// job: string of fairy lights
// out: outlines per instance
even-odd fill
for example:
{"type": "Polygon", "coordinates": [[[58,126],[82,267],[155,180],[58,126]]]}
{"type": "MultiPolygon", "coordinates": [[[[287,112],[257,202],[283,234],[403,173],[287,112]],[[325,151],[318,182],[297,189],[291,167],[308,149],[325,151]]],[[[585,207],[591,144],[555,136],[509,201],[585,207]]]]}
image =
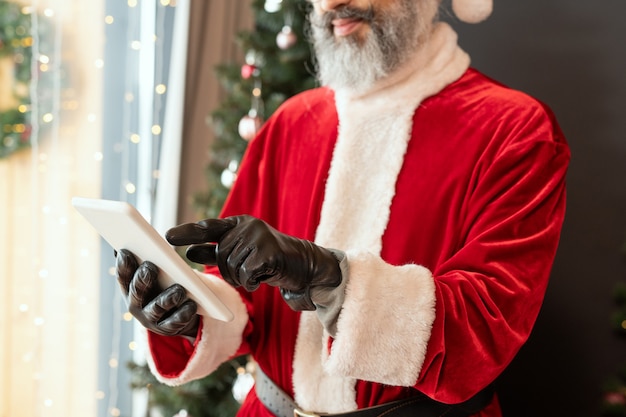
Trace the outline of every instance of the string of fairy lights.
{"type": "MultiPolygon", "coordinates": [[[[28,51],[16,51],[12,57],[17,64],[29,58],[28,79],[24,82],[17,80],[16,87],[26,86],[24,98],[16,109],[25,117],[10,125],[11,132],[27,138],[31,156],[31,181],[30,216],[32,220],[31,253],[35,253],[30,272],[35,290],[26,301],[18,303],[17,314],[30,320],[34,341],[30,349],[22,354],[22,361],[32,367],[36,402],[24,404],[24,408],[32,408],[32,416],[46,416],[58,405],[55,397],[43,383],[46,352],[42,341],[51,326],[42,302],[45,287],[36,283],[54,277],[58,272],[51,269],[39,255],[44,249],[43,222],[48,221],[47,214],[54,214],[58,223],[67,222],[67,214],[48,199],[42,189],[54,181],[63,181],[55,166],[60,164],[58,150],[62,113],[67,110],[75,110],[86,103],[77,102],[71,86],[65,86],[67,69],[63,67],[64,55],[62,11],[57,9],[68,5],[51,2],[49,7],[33,0],[19,9],[19,15],[29,26],[17,26],[17,33],[25,33],[19,42],[28,51]],[[39,142],[44,131],[46,139],[45,151],[39,142]],[[59,178],[43,180],[43,176],[59,178]],[[43,30],[47,36],[39,36],[43,30]]],[[[113,152],[122,157],[119,200],[135,199],[143,205],[142,211],[149,216],[153,209],[154,192],[159,175],[158,165],[164,104],[167,87],[165,72],[166,63],[163,37],[168,36],[165,21],[166,9],[177,5],[174,0],[162,0],[153,3],[127,0],[127,20],[113,14],[104,16],[104,25],[125,25],[129,42],[125,47],[128,55],[123,106],[124,118],[122,139],[113,145],[113,152]],[[154,74],[149,81],[136,67],[153,68],[154,74]],[[146,32],[146,7],[152,7],[152,22],[146,32]],[[142,120],[136,119],[140,106],[144,106],[142,120]],[[135,156],[144,160],[137,163],[135,156]]],[[[119,393],[130,388],[118,386],[119,374],[125,365],[120,360],[122,350],[136,351],[139,343],[132,341],[126,346],[121,346],[123,327],[132,325],[132,318],[122,307],[120,292],[116,291],[116,299],[111,300],[112,312],[111,318],[112,334],[108,356],[109,384],[93,394],[96,401],[106,401],[109,416],[119,416],[123,413],[118,404],[119,393]]],[[[94,61],[92,70],[102,70],[108,63],[102,57],[94,61]]],[[[13,148],[15,137],[4,135],[3,144],[13,148]]],[[[97,151],[93,156],[94,162],[101,163],[106,153],[97,151]]],[[[88,121],[94,122],[101,116],[90,112],[88,121]]],[[[77,295],[81,305],[89,305],[89,300],[77,295]]],[[[82,256],[90,256],[87,248],[80,250],[82,256]]],[[[68,288],[66,292],[71,293],[76,289],[68,288]]],[[[108,273],[115,275],[112,266],[108,273]]]]}
{"type": "MultiPolygon", "coordinates": [[[[159,160],[164,106],[167,89],[167,81],[165,77],[166,57],[164,37],[168,36],[165,20],[166,9],[178,6],[174,0],[161,0],[157,2],[140,2],[136,0],[127,0],[126,21],[127,56],[124,83],[125,87],[122,124],[123,132],[121,141],[113,144],[113,151],[121,156],[121,181],[119,189],[119,200],[132,201],[149,221],[153,214],[157,182],[160,175],[159,160]]],[[[122,415],[118,402],[120,389],[129,389],[118,385],[120,368],[125,364],[121,363],[122,349],[129,349],[132,353],[144,348],[137,341],[131,340],[127,346],[123,346],[121,334],[125,326],[134,326],[132,315],[123,309],[120,292],[116,290],[113,302],[113,336],[108,360],[109,370],[108,399],[105,392],[97,392],[98,398],[107,401],[107,413],[114,417],[122,415]]],[[[104,17],[105,24],[111,26],[118,24],[123,20],[110,13],[104,17]]],[[[114,276],[114,266],[110,265],[109,274],[114,276]]],[[[142,355],[134,354],[133,359],[139,361],[142,355]]],[[[134,404],[135,409],[142,407],[134,404]]],[[[140,414],[135,410],[134,415],[140,414]]]]}
{"type": "MultiPolygon", "coordinates": [[[[31,77],[29,87],[31,122],[31,147],[32,161],[38,161],[38,156],[39,110],[37,93],[39,80],[38,72],[40,63],[37,61],[41,59],[38,31],[38,14],[32,10],[22,10],[22,13],[31,15],[31,26],[33,29],[31,32],[31,48],[32,52],[31,65],[31,77]]],[[[38,187],[37,181],[38,177],[34,162],[31,167],[33,184],[32,193],[32,204],[31,211],[34,222],[34,230],[32,239],[33,253],[39,253],[39,235],[37,232],[39,229],[39,216],[36,215],[39,203],[35,191],[38,187]]],[[[42,327],[45,322],[43,314],[41,312],[41,293],[36,291],[33,308],[35,315],[33,322],[36,332],[36,342],[41,341],[42,327]]],[[[35,360],[34,367],[37,370],[41,369],[41,358],[40,351],[42,347],[40,342],[33,345],[33,350],[24,356],[25,361],[35,360]]],[[[43,396],[43,407],[50,405],[51,399],[43,396]]],[[[47,274],[46,269],[42,269],[37,272],[37,276],[41,276],[47,274]]],[[[31,307],[26,304],[21,304],[23,311],[28,311],[31,307]]],[[[37,371],[33,376],[36,382],[41,376],[37,371]]],[[[35,268],[39,267],[36,259],[33,264],[35,268]]],[[[48,65],[48,60],[46,60],[40,64],[48,65]]],[[[41,72],[47,72],[48,68],[44,67],[41,72]]],[[[54,13],[48,12],[48,16],[54,13]]],[[[39,394],[39,400],[42,394],[39,394]]]]}
{"type": "MultiPolygon", "coordinates": [[[[28,117],[28,123],[16,123],[11,126],[12,133],[28,133],[31,158],[31,205],[29,209],[32,220],[31,252],[35,254],[29,274],[35,289],[29,300],[19,303],[17,314],[30,320],[35,340],[30,350],[22,355],[22,360],[32,366],[36,402],[24,406],[32,407],[34,416],[56,415],[50,411],[59,407],[59,401],[48,385],[43,384],[45,361],[50,359],[43,342],[45,334],[49,336],[51,324],[43,300],[46,287],[38,284],[43,281],[51,283],[59,273],[47,264],[41,253],[45,252],[45,236],[41,226],[51,219],[60,224],[67,224],[69,215],[57,200],[47,198],[54,191],[40,192],[50,184],[50,177],[59,182],[65,180],[56,168],[65,163],[58,147],[65,129],[77,129],[67,127],[63,116],[86,106],[77,97],[76,86],[67,85],[68,66],[72,65],[64,50],[67,35],[62,16],[69,14],[64,8],[74,0],[59,1],[31,0],[27,5],[21,6],[20,13],[30,27],[17,30],[32,33],[23,37],[23,46],[28,47],[29,56],[16,54],[16,62],[30,57],[28,79],[24,102],[19,104],[19,112],[28,117]],[[40,141],[45,132],[45,147],[40,141]]],[[[108,154],[113,153],[121,160],[120,168],[119,200],[133,201],[146,217],[150,218],[154,209],[156,187],[160,176],[159,164],[165,104],[168,91],[166,37],[170,35],[165,15],[178,5],[175,0],[158,0],[151,2],[127,0],[121,11],[101,16],[103,27],[118,26],[117,30],[125,31],[127,44],[114,47],[124,48],[127,56],[123,82],[124,88],[123,102],[119,103],[123,115],[122,126],[123,133],[118,141],[110,145],[112,149],[101,149],[88,156],[94,164],[101,165],[108,154]]],[[[122,357],[145,348],[135,340],[125,341],[121,334],[135,323],[125,310],[120,291],[114,291],[115,299],[99,301],[110,303],[111,339],[106,341],[108,352],[101,352],[99,361],[105,360],[108,368],[108,386],[96,387],[93,397],[98,404],[106,404],[107,415],[115,417],[128,414],[119,404],[121,391],[128,391],[129,387],[119,386],[120,374],[125,368],[122,357]]],[[[79,284],[72,282],[67,291],[79,307],[71,307],[78,315],[96,301],[79,293],[79,284]]],[[[90,71],[99,72],[116,63],[110,63],[100,56],[91,63],[90,71]]],[[[102,117],[98,112],[87,112],[87,123],[95,123],[102,117]]],[[[78,256],[88,260],[92,253],[88,247],[78,249],[78,256]]],[[[95,346],[86,340],[80,342],[94,351],[95,346]]],[[[107,273],[114,275],[113,259],[107,273]]],[[[5,143],[12,146],[11,138],[5,143]]]]}

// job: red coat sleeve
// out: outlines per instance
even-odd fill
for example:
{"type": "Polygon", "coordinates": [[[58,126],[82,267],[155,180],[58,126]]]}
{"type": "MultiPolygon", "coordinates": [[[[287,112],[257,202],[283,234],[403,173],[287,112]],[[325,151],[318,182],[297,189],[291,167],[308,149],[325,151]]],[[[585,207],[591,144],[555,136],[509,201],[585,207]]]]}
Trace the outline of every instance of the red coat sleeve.
{"type": "Polygon", "coordinates": [[[570,155],[566,144],[549,111],[536,105],[523,119],[514,117],[498,126],[495,134],[506,132],[507,140],[492,148],[488,147],[475,166],[459,215],[462,220],[458,224],[459,248],[432,269],[436,287],[436,313],[425,361],[416,387],[442,401],[464,400],[497,378],[528,338],[541,308],[565,213],[565,177],[570,155]]]}

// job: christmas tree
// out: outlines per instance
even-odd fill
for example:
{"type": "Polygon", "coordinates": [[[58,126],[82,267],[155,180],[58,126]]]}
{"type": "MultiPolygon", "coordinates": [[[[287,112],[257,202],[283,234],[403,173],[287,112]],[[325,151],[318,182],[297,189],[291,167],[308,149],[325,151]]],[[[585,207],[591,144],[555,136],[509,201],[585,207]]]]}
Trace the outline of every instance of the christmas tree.
{"type": "Polygon", "coordinates": [[[243,65],[221,65],[216,70],[221,84],[227,93],[227,99],[210,115],[210,121],[215,133],[215,140],[211,150],[211,160],[206,169],[207,191],[194,196],[194,205],[204,217],[217,217],[234,179],[239,162],[247,145],[262,124],[287,98],[316,85],[316,80],[312,73],[311,50],[304,37],[305,20],[310,6],[306,0],[253,0],[252,5],[255,15],[255,27],[253,31],[241,33],[237,40],[246,59],[243,65]]]}
{"type": "MultiPolygon", "coordinates": [[[[626,363],[617,372],[611,380],[607,382],[604,392],[603,404],[603,415],[607,417],[626,417],[626,363]]],[[[618,283],[615,290],[614,297],[616,308],[614,313],[611,319],[615,333],[619,337],[626,340],[626,281],[618,283]]],[[[622,249],[626,259],[626,243],[622,249]]]]}
{"type": "MultiPolygon", "coordinates": [[[[311,50],[304,36],[306,16],[310,6],[307,0],[253,0],[251,4],[255,18],[254,30],[240,33],[237,39],[245,60],[240,64],[219,65],[215,72],[228,96],[209,117],[216,136],[211,148],[211,160],[206,168],[207,191],[196,195],[194,199],[194,207],[205,217],[217,217],[237,173],[237,168],[248,143],[263,123],[287,98],[317,85],[312,71],[311,50]]],[[[254,365],[244,356],[224,364],[208,377],[176,387],[170,387],[160,383],[151,375],[146,366],[130,365],[134,377],[133,388],[148,388],[150,406],[159,410],[163,416],[216,417],[232,417],[239,407],[238,396],[232,391],[242,391],[241,387],[237,390],[237,385],[250,386],[254,365]]]]}
{"type": "Polygon", "coordinates": [[[151,410],[157,410],[163,417],[227,417],[234,416],[239,407],[239,403],[232,390],[238,375],[246,371],[242,364],[242,359],[236,359],[221,366],[214,372],[207,377],[178,386],[173,387],[160,383],[150,371],[146,365],[129,364],[133,377],[132,388],[139,389],[148,388],[148,405],[151,410]]]}

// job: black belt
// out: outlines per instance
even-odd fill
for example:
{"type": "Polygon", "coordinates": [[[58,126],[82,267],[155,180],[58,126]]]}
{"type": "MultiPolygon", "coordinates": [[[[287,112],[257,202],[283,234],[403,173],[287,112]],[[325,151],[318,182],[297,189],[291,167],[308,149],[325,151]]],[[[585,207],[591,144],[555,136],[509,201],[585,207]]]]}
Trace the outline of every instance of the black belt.
{"type": "Polygon", "coordinates": [[[257,366],[255,387],[259,400],[273,413],[278,417],[321,417],[325,416],[344,417],[440,417],[467,417],[477,413],[491,402],[493,395],[492,387],[487,388],[465,402],[457,404],[446,404],[435,401],[422,394],[405,399],[384,404],[348,412],[335,414],[320,414],[301,410],[289,395],[283,391],[268,377],[257,366]]]}

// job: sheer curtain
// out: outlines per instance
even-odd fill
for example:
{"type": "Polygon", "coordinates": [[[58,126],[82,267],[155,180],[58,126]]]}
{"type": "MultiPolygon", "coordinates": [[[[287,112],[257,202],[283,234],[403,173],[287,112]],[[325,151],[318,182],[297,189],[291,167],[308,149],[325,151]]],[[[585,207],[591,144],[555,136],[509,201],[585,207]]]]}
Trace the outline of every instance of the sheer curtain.
{"type": "MultiPolygon", "coordinates": [[[[0,160],[0,415],[7,416],[77,416],[94,415],[97,392],[95,380],[98,358],[97,340],[98,272],[98,238],[78,221],[70,203],[72,195],[97,196],[101,180],[101,95],[103,24],[102,0],[51,0],[47,1],[22,1],[22,14],[29,16],[34,31],[31,38],[33,55],[30,89],[31,106],[32,146],[0,160]]],[[[10,89],[12,80],[4,79],[0,89],[10,89]]]]}
{"type": "MultiPolygon", "coordinates": [[[[253,24],[249,0],[88,0],[21,0],[22,13],[28,15],[34,28],[47,28],[41,36],[33,36],[33,59],[30,89],[33,145],[0,161],[0,416],[146,416],[145,397],[130,398],[130,378],[124,362],[138,357],[131,317],[126,313],[112,274],[113,262],[111,251],[70,205],[72,196],[125,200],[134,203],[161,230],[183,219],[194,220],[187,198],[197,189],[204,187],[203,173],[212,136],[205,117],[218,105],[221,92],[212,68],[219,63],[242,60],[243,53],[234,42],[236,32],[253,24]],[[185,167],[178,172],[181,157],[185,167]]],[[[11,80],[0,79],[0,89],[11,88],[11,80]]]]}

